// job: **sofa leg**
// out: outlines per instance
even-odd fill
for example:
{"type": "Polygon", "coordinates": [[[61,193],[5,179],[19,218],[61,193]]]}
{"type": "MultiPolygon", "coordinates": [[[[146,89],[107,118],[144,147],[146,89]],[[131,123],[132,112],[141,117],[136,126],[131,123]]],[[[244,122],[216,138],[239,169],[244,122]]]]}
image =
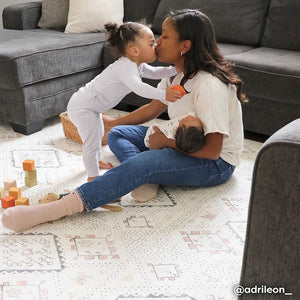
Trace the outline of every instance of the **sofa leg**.
{"type": "Polygon", "coordinates": [[[46,120],[43,120],[41,121],[29,124],[26,126],[21,125],[13,123],[11,123],[11,125],[14,131],[25,135],[29,135],[35,132],[39,131],[43,128],[45,121],[46,120]]]}

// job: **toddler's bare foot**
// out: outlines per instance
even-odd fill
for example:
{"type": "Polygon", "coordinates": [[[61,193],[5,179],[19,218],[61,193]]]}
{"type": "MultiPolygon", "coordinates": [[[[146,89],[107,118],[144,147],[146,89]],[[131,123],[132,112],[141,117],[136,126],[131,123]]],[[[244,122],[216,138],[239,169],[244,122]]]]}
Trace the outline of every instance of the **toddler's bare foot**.
{"type": "Polygon", "coordinates": [[[113,165],[109,162],[103,161],[99,161],[99,168],[106,169],[112,169],[113,167],[113,165]]]}
{"type": "Polygon", "coordinates": [[[105,114],[102,114],[103,123],[104,123],[105,132],[103,137],[102,138],[102,145],[107,145],[107,137],[109,132],[114,125],[112,124],[115,119],[105,114]]]}
{"type": "Polygon", "coordinates": [[[92,181],[99,176],[95,176],[97,177],[88,177],[87,182],[91,182],[92,181]]]}

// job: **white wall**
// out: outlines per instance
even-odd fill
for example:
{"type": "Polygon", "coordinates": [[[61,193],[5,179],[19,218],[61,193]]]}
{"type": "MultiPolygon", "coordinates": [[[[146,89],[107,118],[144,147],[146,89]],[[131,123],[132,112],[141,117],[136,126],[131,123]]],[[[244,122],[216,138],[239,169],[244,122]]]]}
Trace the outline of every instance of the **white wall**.
{"type": "Polygon", "coordinates": [[[39,0],[0,0],[0,17],[1,15],[0,29],[3,28],[2,17],[2,13],[4,8],[7,6],[19,3],[31,2],[35,2],[39,0]]]}

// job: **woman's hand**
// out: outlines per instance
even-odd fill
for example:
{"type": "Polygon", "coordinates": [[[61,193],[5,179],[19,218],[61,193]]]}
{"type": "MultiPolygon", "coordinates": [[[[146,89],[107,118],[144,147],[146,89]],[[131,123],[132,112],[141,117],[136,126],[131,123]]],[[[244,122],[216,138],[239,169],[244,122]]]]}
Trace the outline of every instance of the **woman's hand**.
{"type": "Polygon", "coordinates": [[[169,146],[169,140],[164,133],[163,134],[157,126],[153,126],[153,129],[154,133],[149,136],[149,145],[151,150],[155,150],[165,148],[169,146]]]}

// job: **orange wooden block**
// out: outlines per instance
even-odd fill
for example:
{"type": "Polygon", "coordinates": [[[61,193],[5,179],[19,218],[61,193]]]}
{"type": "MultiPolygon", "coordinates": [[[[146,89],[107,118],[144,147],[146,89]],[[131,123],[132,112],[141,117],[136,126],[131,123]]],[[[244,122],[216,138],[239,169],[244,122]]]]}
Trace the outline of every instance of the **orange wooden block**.
{"type": "Polygon", "coordinates": [[[176,85],[172,86],[173,91],[174,90],[178,90],[177,91],[181,92],[181,96],[184,96],[186,93],[185,88],[184,90],[183,86],[179,85],[176,85]]]}
{"type": "Polygon", "coordinates": [[[21,197],[17,199],[15,203],[15,205],[29,205],[29,199],[25,197],[21,197]]]}
{"type": "Polygon", "coordinates": [[[21,188],[15,187],[13,187],[9,189],[9,195],[16,199],[20,198],[21,196],[21,188]]]}
{"type": "Polygon", "coordinates": [[[8,195],[8,196],[2,198],[1,200],[2,208],[6,208],[15,206],[15,198],[12,198],[14,197],[8,195]]]}
{"type": "Polygon", "coordinates": [[[23,170],[26,171],[33,171],[35,169],[35,165],[34,161],[35,160],[27,159],[23,161],[23,170]]]}

